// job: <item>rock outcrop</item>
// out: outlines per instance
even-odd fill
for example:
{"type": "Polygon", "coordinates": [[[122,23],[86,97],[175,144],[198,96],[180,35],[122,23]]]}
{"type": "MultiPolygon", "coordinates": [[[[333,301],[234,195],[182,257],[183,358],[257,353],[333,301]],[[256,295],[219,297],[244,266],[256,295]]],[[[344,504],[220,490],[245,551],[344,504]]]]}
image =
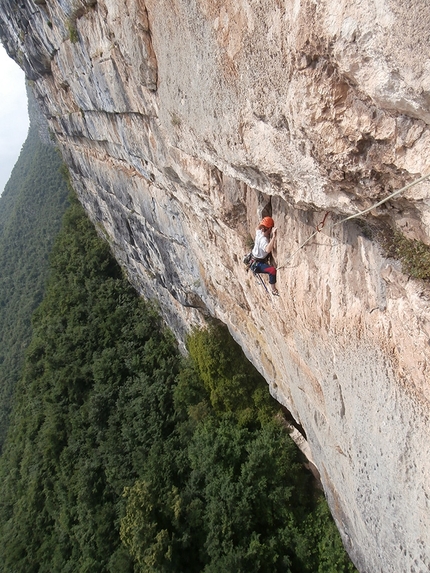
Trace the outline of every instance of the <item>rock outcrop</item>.
{"type": "MultiPolygon", "coordinates": [[[[430,318],[428,285],[405,276],[398,262],[386,258],[378,245],[356,221],[337,222],[364,209],[430,171],[430,69],[428,28],[430,5],[426,0],[407,1],[261,0],[0,0],[0,36],[8,51],[24,69],[68,165],[74,187],[96,225],[106,236],[139,292],[159,300],[166,319],[180,338],[208,314],[222,320],[266,379],[274,396],[287,408],[302,427],[347,550],[361,573],[423,572],[430,570],[430,429],[428,424],[430,392],[430,318]],[[280,231],[276,252],[280,297],[273,300],[241,263],[249,238],[262,214],[272,214],[280,231]],[[323,229],[298,251],[328,212],[323,229]]],[[[374,210],[367,218],[367,226],[392,225],[406,236],[430,243],[430,182],[424,181],[374,210]]]]}

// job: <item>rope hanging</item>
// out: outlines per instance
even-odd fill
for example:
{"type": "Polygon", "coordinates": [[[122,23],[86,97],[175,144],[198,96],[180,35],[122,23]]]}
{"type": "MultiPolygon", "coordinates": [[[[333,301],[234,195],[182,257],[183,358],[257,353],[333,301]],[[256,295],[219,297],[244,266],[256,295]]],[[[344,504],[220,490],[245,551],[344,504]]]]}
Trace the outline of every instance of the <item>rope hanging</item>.
{"type": "MultiPolygon", "coordinates": [[[[374,209],[378,207],[392,198],[398,195],[409,188],[421,182],[430,177],[430,173],[408,184],[400,189],[392,193],[384,199],[375,204],[368,208],[355,214],[349,216],[339,221],[331,226],[333,228],[347,221],[358,217],[365,214],[374,209]]],[[[288,262],[292,259],[295,254],[299,251],[316,235],[320,232],[324,226],[326,220],[329,213],[327,211],[322,221],[316,225],[316,231],[309,236],[290,256],[287,261],[288,262]]],[[[277,267],[277,270],[287,267],[285,263],[284,265],[277,267]]]]}
{"type": "MultiPolygon", "coordinates": [[[[321,231],[324,225],[324,223],[329,213],[327,211],[326,213],[323,221],[319,223],[316,227],[317,230],[313,233],[291,254],[287,261],[288,262],[292,259],[295,254],[299,251],[316,235],[321,231]]],[[[277,270],[279,270],[286,267],[286,264],[278,267],[277,266],[277,270]]]]}

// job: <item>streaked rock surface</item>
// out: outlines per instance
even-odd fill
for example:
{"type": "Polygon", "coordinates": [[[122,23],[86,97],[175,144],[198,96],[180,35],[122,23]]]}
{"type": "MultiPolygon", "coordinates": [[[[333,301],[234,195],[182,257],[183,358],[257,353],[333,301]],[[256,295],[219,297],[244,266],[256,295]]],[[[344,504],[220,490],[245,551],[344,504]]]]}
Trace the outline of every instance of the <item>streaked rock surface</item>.
{"type": "MultiPolygon", "coordinates": [[[[398,262],[385,259],[377,243],[369,239],[355,221],[333,226],[343,218],[364,209],[430,171],[430,67],[428,26],[430,7],[426,0],[333,1],[221,0],[20,0],[0,0],[0,34],[8,51],[24,69],[68,165],[74,187],[100,232],[106,235],[139,292],[159,300],[167,320],[180,338],[207,314],[222,320],[266,379],[274,396],[285,405],[305,430],[309,448],[348,552],[362,573],[424,572],[430,569],[429,445],[430,351],[429,287],[404,275],[398,262]],[[272,214],[280,231],[276,256],[281,297],[273,300],[242,264],[247,242],[262,214],[272,214]],[[297,252],[328,212],[323,230],[297,252]]],[[[369,222],[393,224],[408,237],[430,242],[430,183],[424,182],[371,212],[369,222]]]]}

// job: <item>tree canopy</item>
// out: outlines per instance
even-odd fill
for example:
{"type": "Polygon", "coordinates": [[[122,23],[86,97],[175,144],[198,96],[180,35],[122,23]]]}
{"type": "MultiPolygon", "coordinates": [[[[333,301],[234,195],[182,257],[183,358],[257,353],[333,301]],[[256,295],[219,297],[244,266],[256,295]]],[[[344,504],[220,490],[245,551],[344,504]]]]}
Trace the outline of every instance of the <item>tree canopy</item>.
{"type": "Polygon", "coordinates": [[[225,327],[213,325],[189,334],[187,359],[180,355],[173,334],[166,328],[155,305],[139,297],[123,275],[107,246],[100,238],[75,199],[66,214],[50,258],[51,271],[45,295],[33,318],[33,333],[18,386],[8,435],[0,465],[0,571],[22,573],[62,572],[160,573],[353,572],[323,498],[313,487],[310,474],[303,467],[302,456],[290,438],[278,404],[269,396],[266,384],[233,341],[225,327]]]}
{"type": "Polygon", "coordinates": [[[60,169],[62,163],[58,153],[53,146],[41,143],[36,127],[32,124],[18,160],[3,193],[0,198],[0,265],[1,269],[0,284],[0,453],[6,435],[15,388],[23,365],[25,350],[31,339],[31,315],[42,299],[49,266],[48,258],[55,238],[59,231],[62,217],[67,206],[68,188],[60,169]]]}

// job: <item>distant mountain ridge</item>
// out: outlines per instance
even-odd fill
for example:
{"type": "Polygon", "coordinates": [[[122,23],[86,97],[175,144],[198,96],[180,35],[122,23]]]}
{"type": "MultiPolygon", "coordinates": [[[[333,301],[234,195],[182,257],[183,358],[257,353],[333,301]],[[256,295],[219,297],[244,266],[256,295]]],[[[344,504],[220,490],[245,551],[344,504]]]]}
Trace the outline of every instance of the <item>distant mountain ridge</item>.
{"type": "Polygon", "coordinates": [[[45,281],[47,276],[49,255],[54,240],[60,228],[63,214],[67,206],[68,187],[60,170],[62,161],[54,146],[45,139],[43,144],[40,137],[40,120],[36,120],[37,116],[35,105],[29,105],[30,125],[29,133],[0,200],[0,405],[0,450],[2,449],[7,430],[15,387],[23,362],[25,350],[31,337],[31,315],[42,299],[45,281]]]}

